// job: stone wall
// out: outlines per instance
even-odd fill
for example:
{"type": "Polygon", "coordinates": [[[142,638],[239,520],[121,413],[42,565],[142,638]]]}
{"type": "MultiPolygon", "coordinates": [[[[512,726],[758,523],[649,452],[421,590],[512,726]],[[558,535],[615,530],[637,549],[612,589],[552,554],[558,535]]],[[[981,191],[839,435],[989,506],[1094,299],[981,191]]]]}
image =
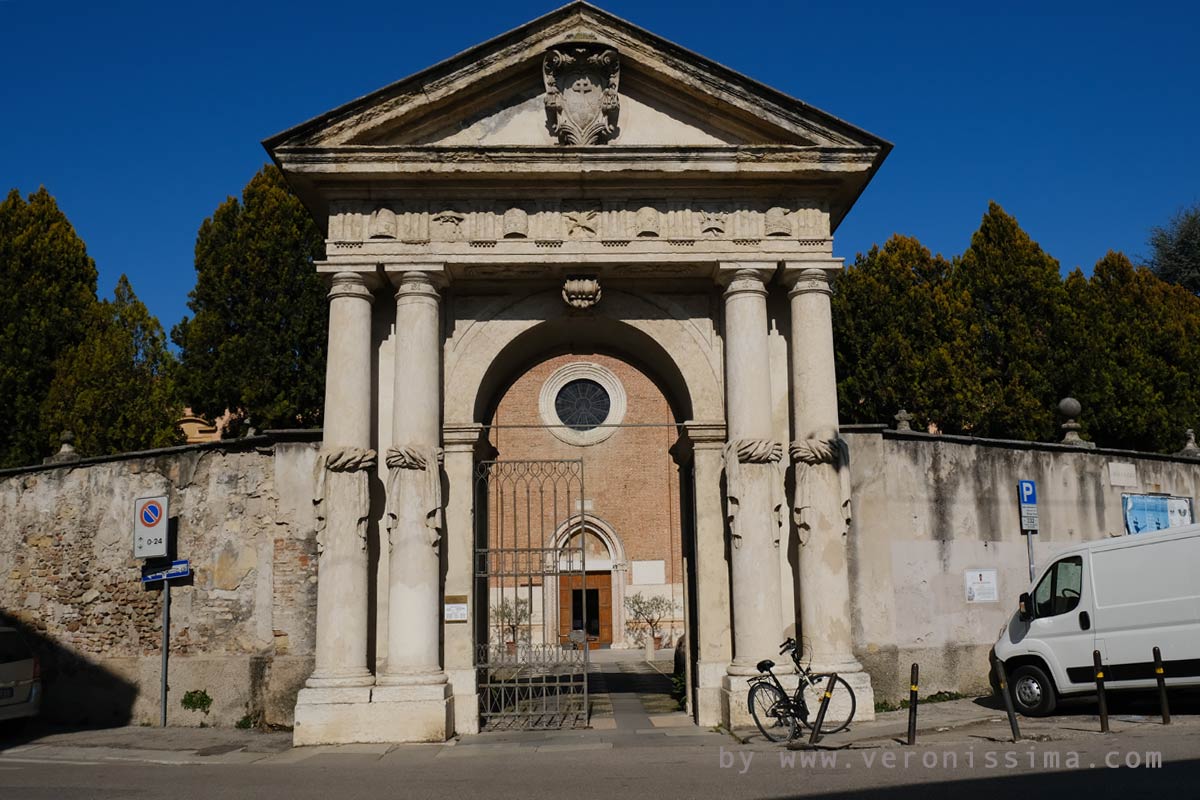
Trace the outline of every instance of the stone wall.
{"type": "MultiPolygon", "coordinates": [[[[140,564],[131,554],[133,504],[137,497],[167,493],[177,524],[177,557],[191,559],[195,577],[172,590],[169,723],[231,725],[245,718],[277,725],[291,725],[295,694],[311,670],[317,578],[311,486],[319,433],[300,436],[273,435],[81,462],[0,472],[0,614],[24,628],[42,654],[47,685],[46,714],[58,720],[96,724],[157,722],[162,595],[139,584],[140,564]],[[213,698],[208,716],[180,707],[184,692],[203,689],[213,698]]],[[[1122,493],[1152,492],[1194,497],[1200,489],[1200,459],[922,434],[861,427],[848,430],[854,498],[850,548],[855,651],[872,675],[877,698],[894,703],[907,693],[909,664],[921,663],[922,691],[986,691],[987,652],[1029,581],[1025,542],[1019,531],[1014,484],[1025,477],[1038,481],[1042,532],[1035,541],[1035,560],[1042,566],[1054,551],[1089,539],[1123,535],[1122,493]],[[999,571],[999,603],[966,603],[963,572],[981,567],[999,571]],[[1112,485],[1112,463],[1133,466],[1136,486],[1112,485]]]]}
{"type": "Polygon", "coordinates": [[[316,442],[276,435],[0,473],[0,613],[24,629],[42,655],[46,684],[45,715],[74,724],[148,723],[158,721],[162,593],[139,583],[141,562],[132,556],[133,508],[137,497],[168,494],[177,557],[190,559],[195,576],[172,587],[168,719],[174,725],[232,725],[243,719],[289,726],[296,692],[311,670],[316,592],[316,560],[311,492],[316,442]],[[208,714],[183,709],[179,700],[189,690],[204,690],[213,700],[208,714]]]}
{"type": "Polygon", "coordinates": [[[1039,569],[1059,550],[1092,539],[1124,535],[1122,493],[1163,493],[1195,498],[1200,487],[1200,460],[1121,451],[1089,450],[1060,445],[988,440],[885,430],[881,427],[846,431],[851,453],[854,522],[850,534],[852,597],[856,654],[872,675],[877,699],[894,702],[907,695],[910,664],[920,663],[922,692],[987,690],[987,652],[1015,609],[1018,595],[1029,587],[1028,556],[1019,521],[1015,483],[1023,478],[1037,481],[1041,532],[1035,539],[1035,562],[1039,569]],[[999,602],[967,603],[963,573],[980,568],[997,569],[999,602]],[[1132,465],[1137,485],[1112,485],[1110,464],[1132,465]]]}

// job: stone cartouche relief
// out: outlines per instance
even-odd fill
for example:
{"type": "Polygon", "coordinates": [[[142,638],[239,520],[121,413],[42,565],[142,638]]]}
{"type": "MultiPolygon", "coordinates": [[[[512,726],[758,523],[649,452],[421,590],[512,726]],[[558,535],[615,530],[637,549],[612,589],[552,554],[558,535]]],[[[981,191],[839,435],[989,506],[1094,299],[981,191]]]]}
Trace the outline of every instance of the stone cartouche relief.
{"type": "Polygon", "coordinates": [[[825,240],[829,234],[829,213],[819,201],[798,200],[773,202],[695,199],[647,200],[637,198],[596,200],[546,199],[534,201],[472,200],[464,198],[432,202],[419,201],[370,204],[359,201],[334,201],[329,220],[329,240],[338,248],[352,248],[368,240],[396,240],[406,243],[441,241],[493,246],[497,241],[526,239],[542,242],[597,240],[616,246],[640,239],[664,239],[669,241],[724,240],[752,244],[765,239],[825,240]]]}
{"type": "Polygon", "coordinates": [[[604,45],[589,43],[574,43],[555,46],[546,51],[543,62],[547,127],[561,145],[587,145],[604,144],[617,136],[619,107],[618,86],[620,65],[618,51],[604,45]]]}

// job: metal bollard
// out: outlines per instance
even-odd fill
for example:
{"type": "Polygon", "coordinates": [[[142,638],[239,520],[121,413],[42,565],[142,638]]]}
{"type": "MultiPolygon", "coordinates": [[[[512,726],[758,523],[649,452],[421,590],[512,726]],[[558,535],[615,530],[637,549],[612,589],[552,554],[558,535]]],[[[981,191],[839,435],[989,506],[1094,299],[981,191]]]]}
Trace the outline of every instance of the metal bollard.
{"type": "Polygon", "coordinates": [[[1154,666],[1156,679],[1159,693],[1161,713],[1164,725],[1169,725],[1171,721],[1165,682],[1165,675],[1161,656],[1160,647],[1153,647],[1154,666]]]}
{"type": "Polygon", "coordinates": [[[911,667],[910,684],[910,690],[908,722],[908,730],[907,745],[915,745],[916,737],[917,713],[918,705],[918,689],[919,667],[918,663],[913,663],[911,667]]]}
{"type": "Polygon", "coordinates": [[[1021,739],[1019,727],[1008,684],[1004,663],[993,655],[992,661],[997,677],[1001,694],[1005,704],[1014,743],[1021,739]]]}
{"type": "Polygon", "coordinates": [[[838,675],[834,673],[829,676],[821,702],[816,719],[813,725],[809,740],[809,745],[814,745],[819,741],[820,735],[820,729],[826,714],[831,697],[833,687],[838,675]]]}
{"type": "Polygon", "coordinates": [[[1098,650],[1094,650],[1093,653],[1095,682],[1097,689],[1100,716],[1101,732],[1105,733],[1109,732],[1109,722],[1108,713],[1104,683],[1105,677],[1101,654],[1098,650]]]}

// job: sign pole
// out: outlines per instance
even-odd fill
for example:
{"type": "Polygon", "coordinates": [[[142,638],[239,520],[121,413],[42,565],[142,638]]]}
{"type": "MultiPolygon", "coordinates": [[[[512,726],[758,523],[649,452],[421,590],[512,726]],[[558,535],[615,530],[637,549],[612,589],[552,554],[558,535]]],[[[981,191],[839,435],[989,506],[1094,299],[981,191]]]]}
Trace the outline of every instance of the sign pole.
{"type": "Polygon", "coordinates": [[[1027,546],[1029,577],[1031,583],[1033,582],[1036,576],[1033,542],[1033,533],[1026,531],[1025,535],[1027,546]]]}
{"type": "Polygon", "coordinates": [[[1022,534],[1026,537],[1029,574],[1031,583],[1035,580],[1036,576],[1034,553],[1033,536],[1037,534],[1040,527],[1038,514],[1036,484],[1033,480],[1020,480],[1017,485],[1019,509],[1022,534]]]}
{"type": "Polygon", "coordinates": [[[164,580],[162,593],[163,603],[161,662],[161,727],[167,727],[168,665],[169,637],[170,580],[164,580]]]}

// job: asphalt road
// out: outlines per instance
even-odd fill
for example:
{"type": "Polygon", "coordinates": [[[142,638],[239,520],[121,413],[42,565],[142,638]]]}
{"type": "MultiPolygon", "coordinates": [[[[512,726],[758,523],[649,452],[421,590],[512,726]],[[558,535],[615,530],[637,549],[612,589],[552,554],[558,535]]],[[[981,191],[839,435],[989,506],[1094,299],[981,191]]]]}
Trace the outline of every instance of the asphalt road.
{"type": "Polygon", "coordinates": [[[389,750],[344,748],[291,761],[297,750],[250,764],[159,765],[139,763],[88,763],[85,755],[71,762],[42,760],[11,753],[0,761],[0,798],[7,800],[49,800],[159,798],[271,798],[333,800],[368,798],[586,798],[643,797],[666,798],[753,798],[812,797],[898,800],[942,798],[1092,800],[1096,798],[1192,798],[1200,796],[1200,730],[1142,725],[1114,736],[1078,731],[1063,740],[1012,745],[991,741],[987,735],[956,734],[954,740],[908,748],[896,746],[802,753],[764,744],[740,745],[725,736],[685,737],[652,746],[612,746],[586,742],[519,750],[506,746],[406,746],[389,750]],[[1162,767],[1146,766],[1157,757],[1160,753],[1162,767]]]}

